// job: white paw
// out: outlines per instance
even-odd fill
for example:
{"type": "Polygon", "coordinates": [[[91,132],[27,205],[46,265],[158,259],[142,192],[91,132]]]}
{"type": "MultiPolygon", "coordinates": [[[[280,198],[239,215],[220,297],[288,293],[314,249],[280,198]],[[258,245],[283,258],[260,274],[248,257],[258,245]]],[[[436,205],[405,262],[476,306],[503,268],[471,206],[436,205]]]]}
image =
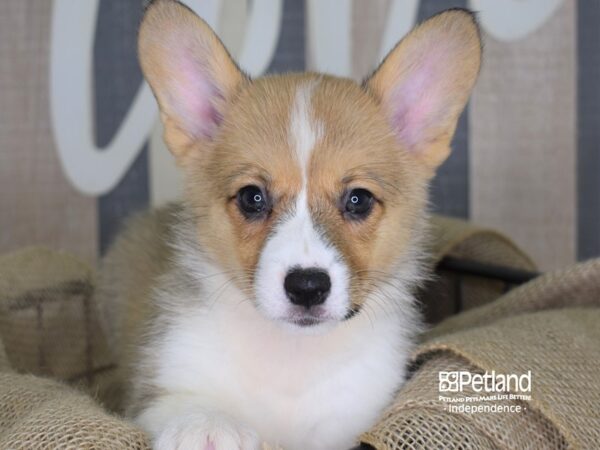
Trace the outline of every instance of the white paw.
{"type": "Polygon", "coordinates": [[[252,430],[223,416],[198,414],[199,415],[187,415],[170,420],[154,442],[154,450],[259,450],[260,446],[258,435],[252,430]]]}

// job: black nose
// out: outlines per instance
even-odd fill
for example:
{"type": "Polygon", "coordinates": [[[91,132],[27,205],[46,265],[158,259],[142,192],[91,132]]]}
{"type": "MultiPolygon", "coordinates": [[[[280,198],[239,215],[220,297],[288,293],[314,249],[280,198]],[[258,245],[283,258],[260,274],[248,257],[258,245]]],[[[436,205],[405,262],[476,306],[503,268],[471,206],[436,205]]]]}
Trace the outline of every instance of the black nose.
{"type": "Polygon", "coordinates": [[[287,274],[284,282],[284,286],[287,296],[293,304],[304,306],[308,309],[312,306],[322,304],[326,299],[329,293],[331,286],[331,281],[329,275],[325,271],[314,268],[307,269],[294,269],[287,274]]]}

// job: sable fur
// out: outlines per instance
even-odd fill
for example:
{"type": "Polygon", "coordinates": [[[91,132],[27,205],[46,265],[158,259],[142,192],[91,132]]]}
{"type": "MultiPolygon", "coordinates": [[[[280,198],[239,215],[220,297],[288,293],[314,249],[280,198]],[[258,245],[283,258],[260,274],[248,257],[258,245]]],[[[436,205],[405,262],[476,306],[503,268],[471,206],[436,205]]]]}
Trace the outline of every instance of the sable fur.
{"type": "Polygon", "coordinates": [[[216,36],[204,22],[174,0],[157,0],[150,5],[140,29],[140,63],[160,105],[166,142],[186,176],[186,195],[181,204],[135,219],[116,242],[104,264],[100,302],[109,306],[106,322],[113,331],[123,367],[130,382],[127,412],[150,434],[157,449],[193,448],[205,450],[254,449],[263,441],[289,449],[333,450],[353,446],[358,435],[372,426],[404,379],[407,360],[421,322],[411,291],[420,278],[428,181],[447,155],[457,121],[475,81],[480,65],[480,42],[477,28],[470,13],[455,10],[440,14],[421,25],[398,44],[374,74],[361,85],[349,80],[315,73],[278,75],[251,80],[240,71],[216,36]],[[297,256],[300,264],[326,264],[335,287],[326,303],[328,321],[306,330],[283,323],[290,306],[281,291],[278,263],[293,265],[297,256]],[[246,185],[257,185],[267,191],[273,208],[265,219],[249,221],[240,211],[235,194],[246,185]],[[363,221],[348,220],[340,211],[343,194],[355,188],[369,189],[376,200],[372,211],[363,221]],[[343,320],[350,311],[359,311],[352,318],[343,320]]]}

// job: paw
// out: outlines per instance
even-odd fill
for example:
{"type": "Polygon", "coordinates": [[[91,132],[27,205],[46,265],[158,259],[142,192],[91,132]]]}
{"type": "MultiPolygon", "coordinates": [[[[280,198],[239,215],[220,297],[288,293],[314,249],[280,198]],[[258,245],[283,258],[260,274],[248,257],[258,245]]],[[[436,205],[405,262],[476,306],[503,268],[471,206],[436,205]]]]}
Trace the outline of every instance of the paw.
{"type": "Polygon", "coordinates": [[[223,416],[209,415],[190,415],[173,419],[167,423],[165,428],[158,436],[153,445],[155,450],[260,450],[259,436],[252,430],[223,416]]]}

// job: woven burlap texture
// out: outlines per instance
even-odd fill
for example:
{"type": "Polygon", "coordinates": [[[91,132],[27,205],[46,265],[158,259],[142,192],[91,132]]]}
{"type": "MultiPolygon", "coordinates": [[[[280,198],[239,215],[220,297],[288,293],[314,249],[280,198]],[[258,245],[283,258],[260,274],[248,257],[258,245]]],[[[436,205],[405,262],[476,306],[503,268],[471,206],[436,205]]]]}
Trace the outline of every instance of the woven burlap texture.
{"type": "Polygon", "coordinates": [[[30,248],[0,257],[0,396],[0,449],[149,449],[146,435],[134,426],[118,417],[110,414],[93,397],[108,397],[107,392],[99,392],[105,370],[109,369],[112,359],[100,329],[92,302],[93,276],[90,268],[71,255],[40,248],[30,248]],[[57,379],[71,382],[70,387],[57,379]]]}
{"type": "MultiPolygon", "coordinates": [[[[463,258],[483,263],[531,271],[535,270],[536,266],[530,258],[508,238],[497,231],[477,226],[462,220],[440,216],[433,216],[430,222],[431,230],[429,244],[430,262],[433,266],[446,256],[451,256],[459,259],[463,258]]],[[[419,292],[418,296],[423,305],[424,316],[429,323],[434,324],[449,316],[490,302],[502,295],[510,286],[500,281],[456,274],[449,272],[441,272],[435,277],[431,278],[419,292]]]]}
{"type": "MultiPolygon", "coordinates": [[[[94,286],[93,272],[71,255],[40,249],[27,249],[0,258],[0,435],[0,448],[148,448],[146,438],[136,427],[107,411],[117,409],[121,395],[119,380],[114,378],[113,357],[96,317],[97,311],[90,293],[94,286]]],[[[458,367],[475,371],[505,367],[501,364],[495,365],[493,353],[504,355],[506,346],[509,355],[522,347],[522,342],[515,343],[503,334],[514,319],[517,329],[523,325],[519,321],[527,312],[527,325],[535,311],[564,306],[565,302],[581,306],[593,304],[587,296],[595,294],[584,286],[593,286],[593,278],[600,279],[597,266],[583,270],[581,265],[563,274],[550,275],[511,293],[487,307],[473,309],[444,322],[428,333],[428,340],[414,357],[422,364],[382,420],[364,439],[379,449],[424,448],[565,448],[567,443],[576,447],[582,435],[579,429],[568,430],[555,423],[556,415],[563,414],[543,391],[534,391],[534,399],[548,401],[547,409],[534,404],[527,414],[494,416],[483,426],[474,417],[446,413],[437,401],[437,372],[458,367]],[[466,342],[454,340],[459,333],[471,333],[471,344],[480,343],[489,359],[478,359],[466,342]],[[493,322],[501,316],[506,320],[493,322]]],[[[433,225],[433,253],[436,261],[446,254],[527,269],[534,268],[533,263],[513,244],[501,235],[454,220],[436,219],[433,225]]],[[[572,352],[580,361],[567,369],[556,393],[572,391],[576,373],[581,377],[595,375],[586,364],[587,359],[598,356],[582,344],[595,339],[590,330],[580,329],[573,334],[581,345],[580,353],[572,352]]],[[[571,316],[549,311],[558,315],[557,328],[565,321],[580,328],[594,322],[591,315],[571,316]]],[[[482,290],[485,300],[476,299],[472,306],[494,300],[505,287],[485,281],[482,290]]],[[[554,348],[560,353],[568,341],[556,341],[570,337],[552,330],[554,348]]],[[[542,343],[531,342],[531,359],[538,358],[535,348],[550,338],[542,334],[537,337],[542,343]]],[[[596,390],[587,396],[592,401],[600,389],[592,383],[596,390]]],[[[538,390],[541,376],[534,377],[534,386],[538,390]]],[[[523,354],[516,362],[527,362],[527,355],[523,354]]],[[[597,417],[589,413],[589,424],[597,417]]]]}
{"type": "MultiPolygon", "coordinates": [[[[564,449],[568,448],[587,449],[597,448],[600,441],[600,273],[600,260],[597,259],[545,275],[513,291],[489,305],[474,309],[448,319],[428,332],[415,354],[414,359],[419,368],[399,394],[394,404],[387,411],[378,426],[363,436],[363,440],[376,448],[389,450],[439,448],[564,449]],[[486,413],[464,414],[446,412],[446,403],[439,401],[438,373],[451,370],[465,370],[477,373],[494,370],[498,373],[514,374],[532,373],[532,399],[521,403],[526,410],[521,413],[486,413]]],[[[444,393],[445,396],[468,396],[474,392],[444,393]]]]}

